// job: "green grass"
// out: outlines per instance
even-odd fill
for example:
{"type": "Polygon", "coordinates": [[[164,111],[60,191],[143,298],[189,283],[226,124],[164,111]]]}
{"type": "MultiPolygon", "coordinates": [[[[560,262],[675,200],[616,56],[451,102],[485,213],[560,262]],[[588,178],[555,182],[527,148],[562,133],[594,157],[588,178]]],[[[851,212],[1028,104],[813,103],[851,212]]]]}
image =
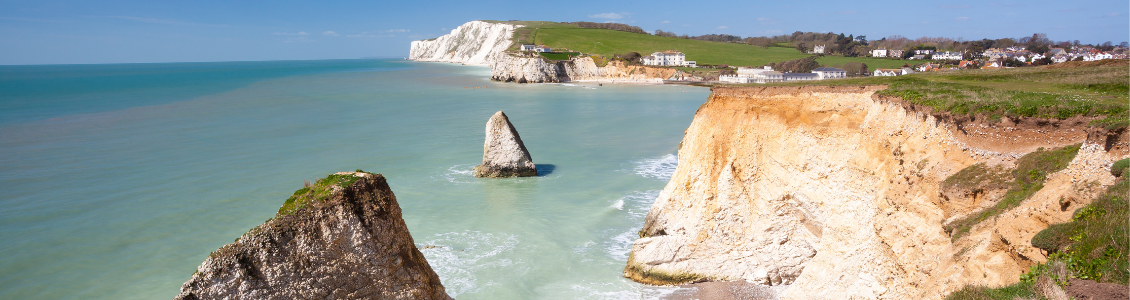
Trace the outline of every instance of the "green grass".
{"type": "Polygon", "coordinates": [[[999,288],[990,288],[982,286],[966,286],[959,290],[947,296],[945,300],[972,300],[995,299],[1005,300],[1022,299],[1040,299],[1033,291],[1033,284],[1028,282],[1023,282],[999,288]]]}
{"type": "MultiPolygon", "coordinates": [[[[1011,172],[1012,178],[1011,186],[1004,196],[993,206],[978,211],[945,225],[945,230],[951,233],[951,238],[955,240],[968,233],[971,227],[1019,205],[1036,192],[1042,189],[1048,174],[1064,169],[1076,155],[1081,145],[1077,144],[1060,148],[1049,150],[1041,148],[1018,159],[1016,168],[1011,172]]],[[[961,170],[955,176],[962,174],[966,170],[961,170]]],[[[977,164],[968,168],[977,168],[977,164]]],[[[946,181],[951,181],[948,177],[946,181]]]]}
{"type": "Polygon", "coordinates": [[[1130,277],[1130,233],[1127,222],[1130,217],[1130,203],[1127,198],[1130,190],[1130,176],[1124,169],[1117,183],[1108,188],[1105,194],[1099,196],[1090,204],[1075,211],[1069,222],[1050,226],[1033,237],[1032,245],[1052,253],[1051,259],[1065,262],[1073,277],[1122,284],[1127,284],[1130,277]]]}
{"type": "Polygon", "coordinates": [[[851,62],[865,63],[868,67],[869,71],[873,71],[878,68],[890,69],[897,68],[901,68],[904,64],[913,65],[916,63],[920,63],[923,61],[916,61],[900,60],[880,58],[862,57],[827,56],[822,56],[817,59],[817,62],[824,66],[828,66],[842,68],[846,63],[851,62]]]}
{"type": "MultiPolygon", "coordinates": [[[[345,187],[350,186],[360,178],[355,176],[352,173],[341,175],[334,174],[318,180],[313,184],[298,190],[284,202],[283,206],[278,211],[277,216],[287,215],[292,214],[302,208],[316,201],[324,201],[332,195],[332,186],[345,187]]],[[[363,172],[360,169],[356,172],[363,172]]]]}
{"type": "Polygon", "coordinates": [[[563,48],[588,54],[610,57],[635,51],[645,56],[658,51],[674,50],[681,51],[687,55],[687,60],[692,60],[701,65],[716,65],[725,64],[733,66],[745,66],[758,67],[769,63],[785,61],[809,56],[791,48],[773,47],[764,48],[738,43],[725,43],[663,37],[611,30],[578,28],[574,25],[550,22],[520,21],[512,24],[528,25],[515,31],[515,42],[520,43],[546,45],[552,48],[563,48]]]}
{"type": "MultiPolygon", "coordinates": [[[[931,107],[937,112],[947,112],[957,115],[979,115],[995,121],[1004,118],[1034,117],[1062,119],[1078,116],[1096,117],[1091,125],[1111,128],[1128,125],[1128,109],[1130,105],[1130,68],[1126,60],[1122,60],[1119,65],[1093,66],[1069,68],[1042,68],[1038,67],[992,70],[970,70],[921,73],[891,77],[867,77],[791,83],[778,83],[769,85],[793,86],[812,85],[828,86],[843,85],[888,85],[887,89],[877,92],[878,95],[897,97],[914,104],[931,107]]],[[[745,84],[749,86],[765,86],[758,84],[745,84]]]]}
{"type": "Polygon", "coordinates": [[[941,185],[943,189],[990,189],[1005,188],[1009,182],[1008,173],[1004,168],[999,166],[991,167],[983,163],[977,163],[958,172],[945,179],[941,185]]]}

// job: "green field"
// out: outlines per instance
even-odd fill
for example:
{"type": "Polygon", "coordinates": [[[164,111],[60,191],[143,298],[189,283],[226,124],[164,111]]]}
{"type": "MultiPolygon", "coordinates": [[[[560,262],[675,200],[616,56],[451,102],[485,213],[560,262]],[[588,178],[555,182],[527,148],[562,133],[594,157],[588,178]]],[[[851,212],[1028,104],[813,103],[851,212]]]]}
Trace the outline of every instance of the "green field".
{"type": "Polygon", "coordinates": [[[825,56],[823,56],[817,59],[817,62],[824,66],[827,66],[841,68],[848,62],[857,62],[867,64],[869,71],[873,71],[878,68],[900,68],[905,64],[913,65],[918,63],[922,63],[925,61],[916,61],[900,60],[880,58],[862,57],[825,56]]]}
{"type": "Polygon", "coordinates": [[[610,57],[614,55],[635,52],[645,55],[660,51],[675,50],[686,53],[686,59],[695,61],[701,65],[716,65],[725,64],[733,66],[745,66],[758,67],[769,63],[785,61],[809,56],[791,48],[773,47],[763,48],[737,43],[724,43],[654,36],[602,29],[591,29],[579,28],[570,24],[530,21],[508,22],[527,26],[515,31],[516,44],[543,44],[553,48],[564,48],[590,55],[597,55],[610,57]]]}
{"type": "MultiPolygon", "coordinates": [[[[970,70],[922,73],[891,77],[869,77],[803,82],[766,84],[782,86],[819,85],[888,85],[887,89],[877,92],[878,95],[898,97],[911,103],[931,107],[937,111],[948,112],[958,115],[981,115],[996,121],[1003,117],[1034,117],[1064,119],[1077,116],[1093,116],[1099,119],[1091,124],[1097,126],[1118,127],[1127,125],[1130,105],[1130,64],[1127,60],[1105,60],[1094,62],[1071,62],[1058,65],[1054,68],[1034,67],[992,70],[970,70]]],[[[765,86],[765,84],[745,84],[749,86],[765,86]]]]}

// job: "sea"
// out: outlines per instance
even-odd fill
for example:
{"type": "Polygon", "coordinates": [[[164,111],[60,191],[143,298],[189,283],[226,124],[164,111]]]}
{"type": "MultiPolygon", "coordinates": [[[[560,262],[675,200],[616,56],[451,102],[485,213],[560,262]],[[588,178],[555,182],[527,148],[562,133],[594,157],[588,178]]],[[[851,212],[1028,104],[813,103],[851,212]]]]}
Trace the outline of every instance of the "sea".
{"type": "Polygon", "coordinates": [[[706,101],[709,89],[679,85],[518,84],[489,81],[489,68],[391,59],[79,65],[0,66],[0,254],[0,299],[171,299],[210,253],[272,217],[288,196],[309,182],[336,172],[360,170],[384,174],[396,195],[411,234],[450,295],[460,299],[651,299],[672,293],[676,288],[644,286],[621,277],[622,269],[648,209],[674,171],[678,146],[698,107],[706,101]],[[470,170],[481,161],[486,120],[496,111],[505,111],[521,136],[540,172],[536,178],[475,179],[470,170]]]}

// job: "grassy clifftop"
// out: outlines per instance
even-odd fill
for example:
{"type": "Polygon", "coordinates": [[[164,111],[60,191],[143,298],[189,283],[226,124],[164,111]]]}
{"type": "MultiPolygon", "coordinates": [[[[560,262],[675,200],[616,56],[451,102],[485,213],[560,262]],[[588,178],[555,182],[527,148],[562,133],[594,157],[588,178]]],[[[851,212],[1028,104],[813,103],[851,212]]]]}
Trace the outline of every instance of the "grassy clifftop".
{"type": "Polygon", "coordinates": [[[773,47],[762,48],[740,43],[726,43],[664,37],[604,29],[581,28],[572,24],[537,21],[511,21],[507,23],[525,26],[515,31],[515,44],[543,44],[553,48],[565,48],[591,55],[610,57],[631,52],[637,52],[644,55],[659,51],[674,50],[681,51],[687,55],[687,60],[693,60],[700,64],[743,66],[759,66],[774,62],[780,62],[810,56],[799,52],[795,48],[773,47]]]}
{"type": "Polygon", "coordinates": [[[1128,113],[1130,103],[1130,60],[1107,60],[1092,62],[1071,62],[1044,67],[920,73],[893,77],[868,77],[831,80],[768,84],[789,86],[812,85],[888,85],[887,89],[876,93],[881,96],[897,97],[916,105],[926,106],[940,112],[947,112],[957,115],[982,115],[994,120],[1004,117],[1033,117],[1063,119],[1079,116],[1092,116],[1098,119],[1091,125],[1113,127],[1122,127],[1128,124],[1128,113]]]}

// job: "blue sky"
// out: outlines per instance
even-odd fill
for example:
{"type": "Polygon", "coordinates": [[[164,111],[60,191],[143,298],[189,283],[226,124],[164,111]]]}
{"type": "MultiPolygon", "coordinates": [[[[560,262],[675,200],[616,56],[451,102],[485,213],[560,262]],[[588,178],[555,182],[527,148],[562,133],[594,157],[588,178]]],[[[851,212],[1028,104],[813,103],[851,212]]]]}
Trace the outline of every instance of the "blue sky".
{"type": "Polygon", "coordinates": [[[322,59],[373,57],[406,57],[410,41],[441,36],[460,24],[476,19],[619,22],[641,27],[650,32],[658,29],[684,34],[726,33],[745,37],[791,33],[795,31],[842,32],[876,39],[896,34],[912,38],[931,36],[972,39],[1029,36],[1035,32],[1046,33],[1051,40],[1079,40],[1084,43],[1121,42],[1130,40],[1130,1],[906,1],[882,2],[808,1],[355,1],[76,1],[0,1],[0,64],[54,64],[322,59]]]}

